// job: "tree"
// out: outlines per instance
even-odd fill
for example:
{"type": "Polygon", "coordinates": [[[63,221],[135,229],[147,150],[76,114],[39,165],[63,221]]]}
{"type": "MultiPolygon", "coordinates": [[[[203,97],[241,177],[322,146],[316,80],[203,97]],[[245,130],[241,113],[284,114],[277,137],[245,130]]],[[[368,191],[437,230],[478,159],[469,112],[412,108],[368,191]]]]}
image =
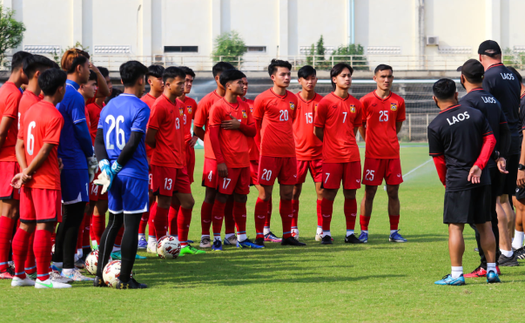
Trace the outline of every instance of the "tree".
{"type": "Polygon", "coordinates": [[[356,70],[368,70],[368,64],[366,58],[364,55],[364,48],[359,44],[351,44],[347,46],[342,45],[337,48],[333,53],[331,59],[335,64],[341,62],[345,62],[349,64],[356,70]]]}
{"type": "Polygon", "coordinates": [[[75,48],[79,49],[88,53],[89,55],[89,48],[88,46],[84,46],[78,41],[77,41],[74,46],[68,47],[64,50],[63,48],[59,54],[56,50],[53,50],[53,52],[48,53],[53,56],[53,60],[60,66],[62,57],[65,52],[70,49],[75,48]]]}
{"type": "Polygon", "coordinates": [[[23,34],[26,30],[26,29],[23,23],[18,21],[13,18],[15,12],[13,10],[5,8],[0,4],[0,61],[3,62],[5,55],[6,51],[9,49],[15,48],[20,45],[23,39],[23,34]]]}
{"type": "Polygon", "coordinates": [[[227,62],[234,64],[242,61],[242,57],[247,50],[244,40],[240,36],[236,31],[231,31],[220,34],[215,40],[215,48],[212,54],[212,58],[214,62],[222,61],[227,62]]]}
{"type": "Polygon", "coordinates": [[[309,56],[307,56],[307,64],[309,65],[313,65],[314,67],[323,69],[324,68],[328,68],[329,63],[325,61],[326,48],[324,46],[324,39],[322,35],[321,35],[316,44],[312,44],[310,49],[309,56]]]}

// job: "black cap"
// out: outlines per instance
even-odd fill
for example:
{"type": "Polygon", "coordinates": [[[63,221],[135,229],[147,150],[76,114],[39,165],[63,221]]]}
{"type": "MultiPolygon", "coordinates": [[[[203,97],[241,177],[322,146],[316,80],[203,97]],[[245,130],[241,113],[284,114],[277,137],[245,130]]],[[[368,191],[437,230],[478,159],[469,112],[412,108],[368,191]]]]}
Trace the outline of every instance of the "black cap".
{"type": "Polygon", "coordinates": [[[496,41],[491,40],[487,40],[483,42],[479,46],[478,50],[478,54],[485,55],[492,57],[495,55],[501,54],[501,49],[499,45],[496,41]]]}
{"type": "Polygon", "coordinates": [[[461,71],[462,75],[470,79],[474,79],[477,80],[483,77],[484,75],[484,68],[483,66],[478,60],[474,59],[469,59],[469,60],[465,62],[462,66],[458,67],[457,71],[461,71]]]}

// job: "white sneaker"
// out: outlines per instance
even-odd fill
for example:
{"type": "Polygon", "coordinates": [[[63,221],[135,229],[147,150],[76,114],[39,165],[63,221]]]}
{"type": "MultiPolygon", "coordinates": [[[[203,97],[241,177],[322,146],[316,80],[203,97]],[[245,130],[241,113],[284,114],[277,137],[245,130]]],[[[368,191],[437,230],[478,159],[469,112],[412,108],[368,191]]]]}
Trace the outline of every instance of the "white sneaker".
{"type": "Polygon", "coordinates": [[[200,248],[211,248],[211,241],[209,236],[203,236],[200,243],[200,248]]]}
{"type": "Polygon", "coordinates": [[[59,283],[63,283],[68,284],[73,282],[73,280],[62,276],[61,277],[60,273],[53,271],[52,271],[49,273],[51,281],[59,283]]]}
{"type": "Polygon", "coordinates": [[[64,269],[61,274],[62,276],[73,280],[74,281],[94,281],[94,278],[87,277],[81,274],[80,270],[79,270],[76,268],[74,268],[66,274],[67,269],[64,269]]]}
{"type": "Polygon", "coordinates": [[[157,243],[155,242],[148,242],[147,251],[149,253],[157,254],[157,243]]]}
{"type": "Polygon", "coordinates": [[[44,280],[46,281],[40,281],[38,278],[35,282],[35,288],[40,289],[52,288],[55,289],[69,288],[73,287],[71,285],[57,282],[50,279],[44,280]]]}
{"type": "Polygon", "coordinates": [[[231,245],[236,246],[237,244],[237,237],[234,235],[233,235],[228,238],[224,240],[224,245],[231,245]]]}
{"type": "Polygon", "coordinates": [[[22,279],[20,278],[15,276],[12,280],[11,285],[13,287],[33,286],[35,286],[35,281],[34,281],[28,277],[24,278],[26,279],[22,279]]]}
{"type": "Polygon", "coordinates": [[[315,241],[322,241],[322,233],[316,233],[315,237],[315,241]]]}
{"type": "Polygon", "coordinates": [[[291,232],[292,236],[295,240],[299,241],[299,230],[297,229],[292,229],[291,232]]]}

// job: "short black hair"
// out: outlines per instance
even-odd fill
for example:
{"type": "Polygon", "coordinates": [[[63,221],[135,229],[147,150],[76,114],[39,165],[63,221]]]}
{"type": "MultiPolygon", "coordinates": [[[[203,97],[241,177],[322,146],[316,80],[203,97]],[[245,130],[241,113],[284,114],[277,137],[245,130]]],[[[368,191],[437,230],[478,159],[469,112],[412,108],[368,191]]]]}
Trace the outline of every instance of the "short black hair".
{"type": "Polygon", "coordinates": [[[157,78],[161,78],[165,70],[163,66],[157,65],[150,65],[148,68],[148,73],[145,75],[149,76],[147,77],[152,76],[157,78]]]}
{"type": "Polygon", "coordinates": [[[520,83],[522,83],[523,79],[522,76],[514,67],[510,66],[505,66],[516,76],[520,83]]]}
{"type": "Polygon", "coordinates": [[[351,76],[353,73],[353,68],[348,64],[343,62],[335,65],[333,67],[330,72],[330,78],[332,86],[334,90],[336,89],[336,85],[333,81],[333,77],[336,77],[343,72],[343,71],[346,67],[349,71],[351,76]]]}
{"type": "Polygon", "coordinates": [[[54,68],[45,70],[39,77],[38,80],[38,84],[42,91],[43,91],[44,95],[51,96],[55,94],[58,88],[65,85],[67,78],[66,72],[60,69],[54,68]]]}
{"type": "Polygon", "coordinates": [[[19,68],[23,68],[23,62],[25,58],[32,56],[32,54],[24,51],[19,51],[14,54],[13,55],[11,62],[11,70],[12,72],[19,69],[19,68]]]}
{"type": "Polygon", "coordinates": [[[304,65],[306,66],[301,67],[298,72],[298,78],[303,78],[305,79],[311,76],[316,76],[316,72],[315,68],[309,65],[304,65]]]}
{"type": "Polygon", "coordinates": [[[138,61],[132,60],[122,64],[119,69],[122,82],[125,87],[133,87],[138,80],[145,77],[148,72],[148,68],[144,65],[138,61]]]}
{"type": "Polygon", "coordinates": [[[225,62],[219,62],[215,64],[212,69],[212,73],[214,78],[219,74],[225,71],[230,69],[234,69],[233,65],[229,63],[225,62]]]}
{"type": "Polygon", "coordinates": [[[220,80],[221,85],[225,87],[228,82],[238,80],[243,78],[247,76],[242,72],[238,70],[234,69],[230,69],[221,73],[220,80]]]}
{"type": "Polygon", "coordinates": [[[89,79],[87,80],[91,81],[95,80],[96,81],[98,80],[98,76],[94,71],[90,70],[90,72],[89,79]]]}
{"type": "Polygon", "coordinates": [[[109,70],[105,67],[97,67],[99,70],[102,76],[105,78],[109,76],[109,70]]]}
{"type": "Polygon", "coordinates": [[[196,78],[194,77],[196,76],[194,72],[191,68],[184,66],[179,66],[178,68],[182,70],[186,75],[190,75],[192,78],[196,78]]]}
{"type": "Polygon", "coordinates": [[[68,73],[66,74],[72,74],[76,72],[76,68],[80,65],[82,65],[88,62],[88,58],[82,55],[80,55],[73,59],[73,60],[70,67],[69,68],[66,72],[68,73]]]}
{"type": "Polygon", "coordinates": [[[46,69],[54,67],[54,62],[48,58],[44,56],[40,55],[32,55],[26,57],[23,61],[23,70],[25,75],[30,79],[32,79],[37,71],[41,72],[46,69]]]}
{"type": "Polygon", "coordinates": [[[177,67],[172,66],[165,69],[163,74],[162,77],[164,82],[165,82],[169,79],[174,79],[177,77],[179,77],[184,80],[186,76],[186,75],[183,71],[183,70],[177,67]]]}
{"type": "Polygon", "coordinates": [[[271,77],[278,69],[278,67],[281,67],[288,68],[291,72],[292,66],[288,61],[273,59],[272,60],[268,67],[268,72],[271,77]]]}
{"type": "Polygon", "coordinates": [[[432,88],[434,96],[439,100],[444,101],[444,100],[448,100],[454,97],[454,95],[456,92],[456,85],[454,81],[450,79],[446,78],[442,78],[435,82],[432,88]]]}
{"type": "Polygon", "coordinates": [[[375,74],[380,71],[389,70],[393,72],[393,68],[389,65],[385,64],[380,64],[375,68],[374,73],[375,74]]]}

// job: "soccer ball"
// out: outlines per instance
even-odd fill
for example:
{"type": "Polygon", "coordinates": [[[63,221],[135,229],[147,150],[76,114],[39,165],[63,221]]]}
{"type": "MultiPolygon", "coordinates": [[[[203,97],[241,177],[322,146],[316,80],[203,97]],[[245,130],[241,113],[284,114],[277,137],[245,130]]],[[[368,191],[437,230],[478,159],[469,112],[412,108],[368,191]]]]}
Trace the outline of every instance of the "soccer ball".
{"type": "Polygon", "coordinates": [[[162,259],[173,259],[177,258],[180,253],[181,247],[180,243],[177,238],[168,235],[163,237],[158,241],[157,246],[157,255],[162,259]]]}
{"type": "MultiPolygon", "coordinates": [[[[107,286],[115,288],[117,284],[118,280],[120,276],[121,266],[121,261],[119,260],[115,260],[110,262],[105,266],[105,267],[103,271],[103,279],[107,286]]],[[[132,275],[129,276],[132,277],[132,275]]]]}
{"type": "MultiPolygon", "coordinates": [[[[96,275],[97,268],[98,262],[99,251],[98,250],[94,250],[86,257],[85,264],[85,268],[89,274],[96,275]]],[[[108,263],[112,261],[112,257],[109,257],[108,263]]]]}

